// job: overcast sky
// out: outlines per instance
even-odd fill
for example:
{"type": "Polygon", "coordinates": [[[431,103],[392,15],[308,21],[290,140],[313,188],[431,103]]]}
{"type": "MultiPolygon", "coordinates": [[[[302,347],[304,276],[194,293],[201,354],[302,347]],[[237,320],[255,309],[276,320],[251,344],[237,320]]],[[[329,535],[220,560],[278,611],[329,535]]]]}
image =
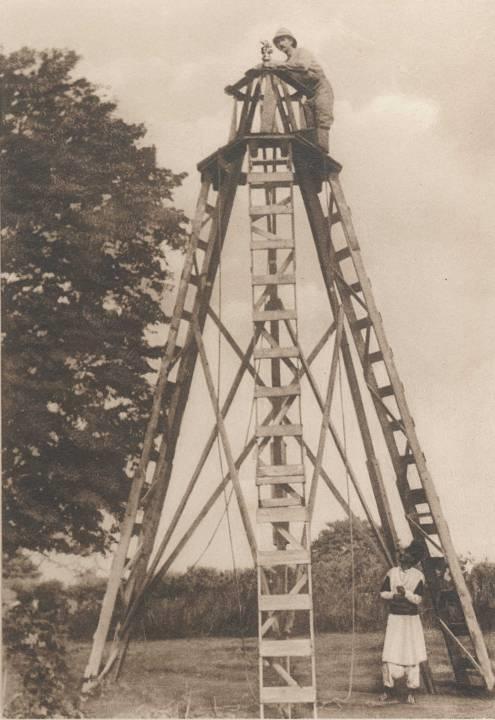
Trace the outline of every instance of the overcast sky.
{"type": "MultiPolygon", "coordinates": [[[[335,123],[331,133],[331,154],[343,164],[342,181],[358,232],[364,257],[422,445],[459,552],[495,560],[495,375],[493,357],[495,346],[494,229],[495,221],[495,2],[468,0],[332,0],[237,0],[233,2],[182,0],[1,0],[1,21],[4,49],[67,47],[83,56],[78,70],[118,102],[120,114],[129,121],[144,122],[163,166],[190,173],[175,201],[191,215],[199,185],[195,164],[227,141],[231,101],[222,91],[259,60],[259,41],[271,37],[279,25],[288,26],[325,67],[336,96],[335,123]]],[[[223,312],[226,321],[246,315],[238,336],[244,345],[250,333],[249,298],[236,278],[249,239],[245,201],[241,198],[233,218],[237,247],[223,268],[224,291],[232,295],[223,312]]],[[[316,267],[301,241],[297,248],[301,264],[301,334],[304,340],[312,317],[328,318],[316,267]]],[[[226,528],[222,528],[205,557],[205,562],[226,562],[226,528]]],[[[204,530],[177,568],[194,561],[210,532],[204,530]]],[[[321,497],[326,509],[318,514],[315,530],[338,513],[332,501],[321,497]]],[[[247,562],[246,547],[238,540],[236,563],[247,562]]],[[[312,445],[317,444],[315,419],[308,417],[312,445]]],[[[342,489],[346,483],[340,469],[334,468],[342,489]]],[[[250,390],[244,392],[248,409],[250,390]]]]}

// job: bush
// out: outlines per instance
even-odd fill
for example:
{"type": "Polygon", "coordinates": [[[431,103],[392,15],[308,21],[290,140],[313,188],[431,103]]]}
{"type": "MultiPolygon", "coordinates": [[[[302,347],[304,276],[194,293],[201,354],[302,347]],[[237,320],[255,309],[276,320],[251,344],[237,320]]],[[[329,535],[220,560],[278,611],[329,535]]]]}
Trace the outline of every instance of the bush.
{"type": "Polygon", "coordinates": [[[222,572],[211,568],[189,569],[185,574],[166,576],[158,581],[153,590],[145,599],[139,622],[136,626],[136,633],[148,639],[161,639],[207,635],[240,636],[256,635],[257,629],[256,574],[252,569],[238,571],[236,579],[231,571],[222,572]]]}
{"type": "Polygon", "coordinates": [[[487,630],[495,630],[495,563],[486,561],[474,564],[467,578],[467,583],[472,596],[475,610],[482,629],[487,630]]]}
{"type": "Polygon", "coordinates": [[[84,574],[81,578],[80,582],[67,588],[65,592],[69,605],[71,611],[68,626],[68,634],[70,639],[80,641],[89,640],[92,638],[98,622],[101,605],[107,582],[106,578],[100,578],[90,572],[84,574]]]}
{"type": "Polygon", "coordinates": [[[12,698],[6,711],[6,717],[81,717],[78,695],[74,679],[70,675],[66,661],[65,639],[69,609],[61,584],[57,582],[47,582],[39,585],[32,590],[19,591],[17,602],[13,604],[4,616],[4,642],[8,652],[8,659],[19,673],[22,683],[23,691],[12,698]]]}

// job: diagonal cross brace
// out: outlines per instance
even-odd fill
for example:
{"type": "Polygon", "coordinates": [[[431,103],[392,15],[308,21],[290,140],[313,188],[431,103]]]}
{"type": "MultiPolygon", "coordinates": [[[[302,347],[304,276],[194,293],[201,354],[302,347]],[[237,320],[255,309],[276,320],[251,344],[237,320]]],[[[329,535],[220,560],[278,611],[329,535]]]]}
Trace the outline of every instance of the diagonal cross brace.
{"type": "Polygon", "coordinates": [[[323,410],[319,441],[315,465],[310,491],[308,504],[309,510],[309,516],[311,520],[313,514],[316,496],[317,486],[322,464],[325,445],[325,441],[329,423],[331,406],[337,371],[340,348],[342,339],[343,325],[343,310],[341,306],[338,315],[336,337],[333,352],[329,377],[327,393],[323,410]]]}
{"type": "Polygon", "coordinates": [[[225,428],[224,422],[221,413],[202,338],[200,329],[195,321],[193,321],[193,328],[195,339],[198,349],[209,394],[216,417],[218,429],[222,442],[237,499],[242,520],[255,564],[256,562],[257,548],[256,537],[249,516],[247,508],[240,484],[239,479],[230,444],[225,428]]]}

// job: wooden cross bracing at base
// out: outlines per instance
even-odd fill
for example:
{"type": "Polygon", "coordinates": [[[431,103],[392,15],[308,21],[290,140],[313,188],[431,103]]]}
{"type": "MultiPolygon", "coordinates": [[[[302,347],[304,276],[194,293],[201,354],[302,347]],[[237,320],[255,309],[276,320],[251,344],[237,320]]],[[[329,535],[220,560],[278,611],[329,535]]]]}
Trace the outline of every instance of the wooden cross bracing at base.
{"type": "Polygon", "coordinates": [[[394,475],[396,491],[413,537],[425,544],[423,567],[434,609],[444,636],[457,684],[493,688],[494,678],[485,644],[417,434],[371,288],[339,177],[341,167],[314,144],[311,130],[305,127],[301,107],[308,90],[281,71],[262,69],[251,71],[226,91],[235,99],[229,143],[199,164],[202,182],[138,469],[135,473],[85,676],[87,687],[122,666],[134,621],[148,589],[171,566],[231,481],[258,576],[260,713],[274,706],[316,714],[316,697],[310,523],[315,506],[317,483],[321,478],[345,512],[353,512],[323,465],[328,431],[380,549],[389,564],[394,563],[398,540],[388,485],[379,461],[369,413],[376,415],[394,475]],[[237,188],[246,183],[249,189],[249,202],[253,338],[244,352],[210,303],[237,188]],[[330,308],[329,327],[307,357],[298,338],[296,251],[302,241],[295,234],[294,200],[297,187],[305,207],[330,308]],[[158,537],[159,525],[173,475],[173,466],[197,360],[201,364],[215,420],[195,468],[162,536],[158,537]],[[366,461],[367,475],[376,507],[371,508],[331,415],[338,361],[345,376],[366,461]],[[173,548],[172,539],[218,436],[229,468],[173,548]],[[241,362],[222,404],[213,380],[203,336],[207,322],[214,325],[241,362]],[[256,429],[236,458],[225,419],[247,374],[253,378],[256,429]],[[318,447],[313,451],[305,437],[300,395],[308,388],[322,414],[318,447]],[[256,517],[250,513],[238,472],[255,451],[256,517]],[[322,393],[312,364],[332,337],[334,342],[326,392],[322,393]],[[115,628],[112,646],[104,659],[105,646],[112,620],[115,628]],[[306,470],[308,460],[314,466],[310,484],[306,470]]]}

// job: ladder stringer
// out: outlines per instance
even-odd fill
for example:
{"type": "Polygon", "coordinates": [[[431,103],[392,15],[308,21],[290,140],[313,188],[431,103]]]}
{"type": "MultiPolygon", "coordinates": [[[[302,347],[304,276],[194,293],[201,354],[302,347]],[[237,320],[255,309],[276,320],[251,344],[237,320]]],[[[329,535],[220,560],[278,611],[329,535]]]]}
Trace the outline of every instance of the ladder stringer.
{"type": "Polygon", "coordinates": [[[337,251],[329,240],[330,261],[338,270],[334,280],[342,301],[364,373],[397,477],[397,487],[414,537],[424,542],[428,555],[423,564],[436,612],[439,617],[456,678],[460,684],[477,685],[476,675],[480,674],[487,689],[493,689],[495,681],[489,656],[443,512],[417,436],[415,426],[385,333],[382,319],[374,300],[371,284],[366,273],[352,219],[337,174],[329,174],[329,183],[336,212],[329,209],[330,222],[341,223],[346,245],[337,251]],[[462,643],[452,641],[451,633],[471,640],[477,660],[476,666],[469,660],[470,650],[461,651],[462,643]],[[381,364],[386,370],[389,385],[379,385],[375,370],[381,364]],[[405,437],[405,448],[401,453],[399,446],[399,437],[405,437]],[[421,487],[411,472],[415,466],[421,487]],[[350,277],[352,270],[345,261],[351,259],[354,276],[350,277]],[[349,288],[358,294],[358,303],[349,288]],[[440,556],[432,548],[444,555],[440,556]]]}

